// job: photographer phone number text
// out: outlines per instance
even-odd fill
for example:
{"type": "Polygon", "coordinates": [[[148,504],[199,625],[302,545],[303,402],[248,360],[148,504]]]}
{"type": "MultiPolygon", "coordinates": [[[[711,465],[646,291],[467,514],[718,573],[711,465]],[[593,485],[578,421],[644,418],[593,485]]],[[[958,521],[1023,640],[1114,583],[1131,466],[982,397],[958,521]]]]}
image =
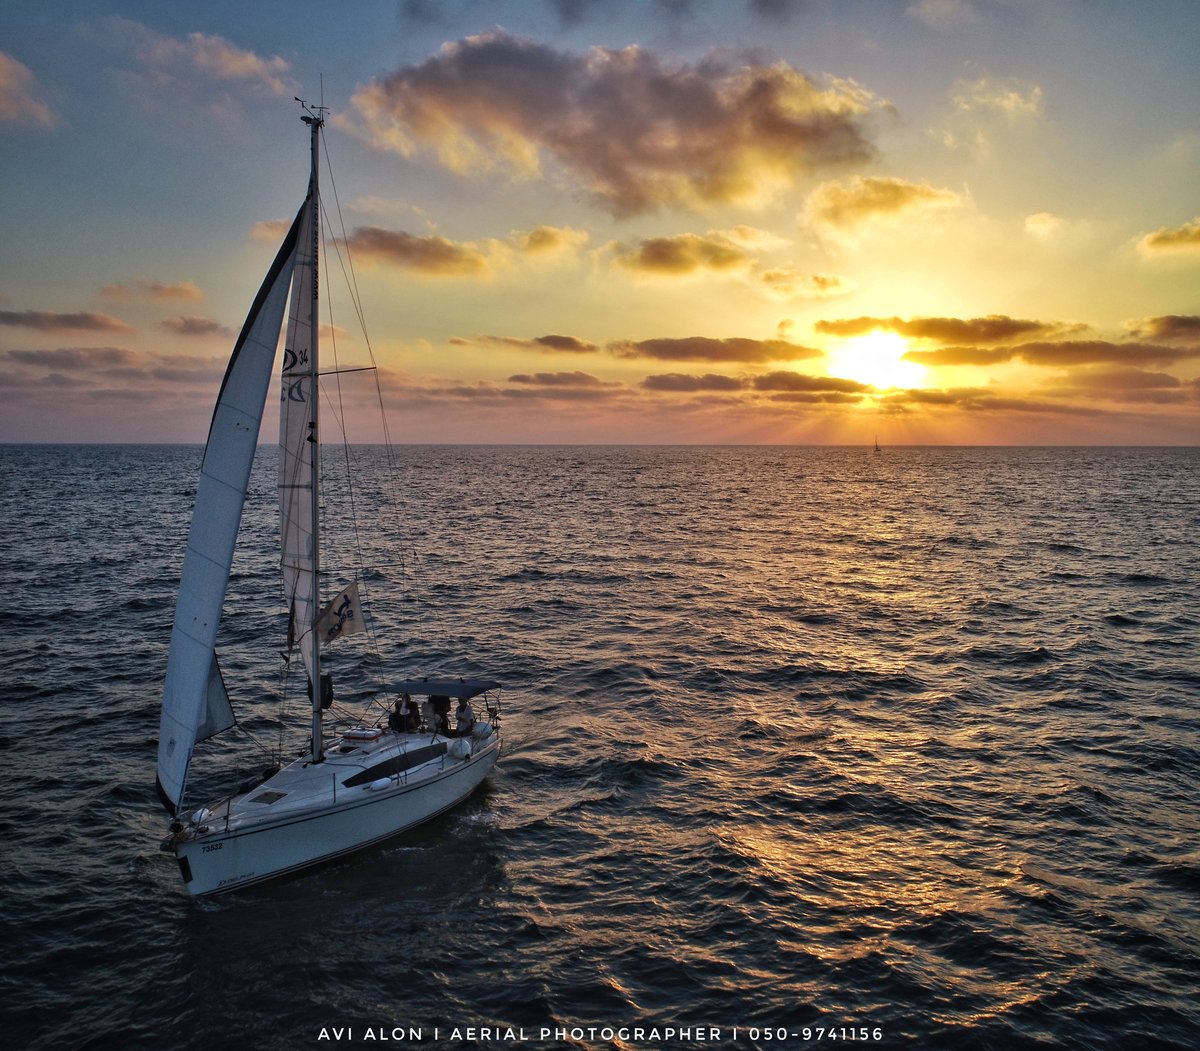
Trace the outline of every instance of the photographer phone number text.
{"type": "Polygon", "coordinates": [[[825,1042],[868,1043],[881,1041],[884,1037],[883,1029],[879,1027],[838,1025],[809,1025],[800,1027],[736,1026],[732,1029],[734,1040],[744,1037],[755,1043],[779,1043],[799,1041],[808,1042],[825,1042]]]}

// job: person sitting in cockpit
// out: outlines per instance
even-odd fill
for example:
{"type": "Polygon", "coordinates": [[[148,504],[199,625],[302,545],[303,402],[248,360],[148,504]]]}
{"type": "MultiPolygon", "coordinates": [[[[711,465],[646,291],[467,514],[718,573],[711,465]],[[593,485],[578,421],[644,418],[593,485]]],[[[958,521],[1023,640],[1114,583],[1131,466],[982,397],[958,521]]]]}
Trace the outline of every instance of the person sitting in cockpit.
{"type": "Polygon", "coordinates": [[[389,725],[392,730],[400,733],[413,732],[419,728],[419,715],[417,706],[406,692],[395,704],[395,709],[389,716],[389,725]]]}
{"type": "Polygon", "coordinates": [[[456,729],[458,737],[469,736],[475,724],[475,716],[467,698],[460,698],[456,714],[456,729]]]}
{"type": "Polygon", "coordinates": [[[449,724],[449,696],[431,696],[429,700],[434,713],[435,733],[440,733],[446,736],[451,736],[449,724]]]}

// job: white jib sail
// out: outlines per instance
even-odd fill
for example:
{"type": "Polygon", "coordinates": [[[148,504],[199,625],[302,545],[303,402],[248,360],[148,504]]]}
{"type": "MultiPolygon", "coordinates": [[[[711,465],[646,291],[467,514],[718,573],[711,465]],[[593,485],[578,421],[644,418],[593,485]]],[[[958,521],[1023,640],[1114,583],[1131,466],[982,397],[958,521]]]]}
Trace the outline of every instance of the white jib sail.
{"type": "Polygon", "coordinates": [[[289,646],[298,642],[309,681],[313,681],[315,666],[313,625],[317,615],[316,572],[313,529],[313,443],[317,440],[312,367],[313,329],[318,320],[313,279],[315,252],[312,208],[305,206],[298,237],[291,304],[282,366],[278,481],[281,539],[281,568],[285,598],[289,609],[289,646]]]}
{"type": "Polygon", "coordinates": [[[204,454],[183,568],[164,685],[157,767],[157,786],[164,805],[174,814],[180,803],[195,742],[232,724],[232,713],[210,711],[210,680],[215,663],[214,650],[241,515],[294,266],[302,210],[291,227],[257,295],[232,354],[217,401],[204,454]]]}

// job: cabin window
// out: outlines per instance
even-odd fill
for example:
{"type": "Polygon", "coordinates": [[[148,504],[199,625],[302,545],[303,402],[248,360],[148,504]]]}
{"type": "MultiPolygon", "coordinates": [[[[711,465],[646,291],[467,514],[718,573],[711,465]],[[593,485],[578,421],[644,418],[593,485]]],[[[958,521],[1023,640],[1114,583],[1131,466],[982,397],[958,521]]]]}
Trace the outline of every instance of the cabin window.
{"type": "Polygon", "coordinates": [[[445,754],[446,750],[445,741],[411,749],[354,775],[343,782],[344,787],[354,787],[372,782],[383,777],[389,777],[424,763],[445,754]]]}

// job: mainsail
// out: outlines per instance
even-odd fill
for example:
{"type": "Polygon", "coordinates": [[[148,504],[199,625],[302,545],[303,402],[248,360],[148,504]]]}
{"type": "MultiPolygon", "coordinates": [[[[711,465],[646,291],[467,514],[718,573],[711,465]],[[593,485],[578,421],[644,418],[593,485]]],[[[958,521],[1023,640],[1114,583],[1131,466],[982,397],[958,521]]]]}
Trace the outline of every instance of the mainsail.
{"type": "Polygon", "coordinates": [[[206,445],[184,562],[163,692],[156,783],[164,806],[174,815],[182,799],[190,759],[196,742],[233,724],[223,687],[216,690],[213,678],[216,667],[215,644],[243,506],[295,262],[300,228],[308,209],[306,203],[294,221],[256,297],[234,349],[219,394],[206,445]]]}

